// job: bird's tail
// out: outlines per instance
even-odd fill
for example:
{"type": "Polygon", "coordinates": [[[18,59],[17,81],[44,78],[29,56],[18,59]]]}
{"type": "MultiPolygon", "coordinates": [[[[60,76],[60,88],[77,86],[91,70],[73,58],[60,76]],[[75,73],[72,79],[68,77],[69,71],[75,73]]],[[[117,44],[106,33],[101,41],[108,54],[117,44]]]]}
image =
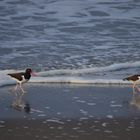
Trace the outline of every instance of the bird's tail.
{"type": "Polygon", "coordinates": [[[123,78],[123,81],[129,80],[127,78],[123,78]]]}

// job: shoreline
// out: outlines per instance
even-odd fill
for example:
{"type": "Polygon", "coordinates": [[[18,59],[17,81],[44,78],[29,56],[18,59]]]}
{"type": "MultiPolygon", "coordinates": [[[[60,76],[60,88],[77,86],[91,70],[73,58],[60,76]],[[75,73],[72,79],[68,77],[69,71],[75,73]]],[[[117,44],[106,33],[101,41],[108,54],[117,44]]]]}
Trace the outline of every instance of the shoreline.
{"type": "Polygon", "coordinates": [[[78,85],[66,84],[32,84],[30,83],[23,85],[27,92],[24,96],[20,97],[20,93],[16,97],[11,91],[12,86],[0,88],[0,109],[2,113],[0,115],[0,139],[11,139],[13,140],[17,138],[24,139],[49,139],[70,139],[83,140],[87,138],[90,140],[94,139],[92,138],[99,139],[112,140],[116,139],[120,140],[127,139],[133,139],[140,138],[139,130],[140,124],[140,110],[139,106],[140,102],[140,94],[138,94],[134,97],[131,93],[132,89],[128,87],[116,86],[78,85]],[[24,108],[26,103],[31,110],[27,113],[24,108]],[[19,108],[14,108],[17,104],[19,108]]]}

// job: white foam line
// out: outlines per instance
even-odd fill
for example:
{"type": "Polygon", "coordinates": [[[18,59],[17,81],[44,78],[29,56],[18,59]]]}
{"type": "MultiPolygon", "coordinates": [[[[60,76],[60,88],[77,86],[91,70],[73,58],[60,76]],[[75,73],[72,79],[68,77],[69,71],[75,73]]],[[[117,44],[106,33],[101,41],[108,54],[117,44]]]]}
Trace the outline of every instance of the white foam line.
{"type": "MultiPolygon", "coordinates": [[[[130,82],[121,80],[122,79],[93,79],[81,77],[76,76],[76,74],[74,77],[74,74],[90,73],[99,72],[107,71],[111,71],[119,69],[126,68],[139,67],[140,65],[140,61],[136,61],[138,62],[129,62],[125,63],[115,64],[109,66],[103,67],[88,68],[82,69],[72,69],[74,70],[68,69],[53,70],[41,72],[37,73],[38,77],[32,77],[30,81],[28,82],[39,83],[65,83],[82,84],[109,84],[107,85],[113,84],[126,85],[130,84],[130,82]],[[70,75],[65,75],[68,74],[70,75]],[[45,77],[46,76],[48,77],[45,77]]],[[[9,76],[8,77],[7,73],[17,72],[21,72],[20,71],[10,70],[4,70],[0,71],[0,86],[12,85],[15,84],[15,81],[11,80],[9,76]]]]}
{"type": "Polygon", "coordinates": [[[129,81],[125,81],[117,79],[87,79],[80,77],[70,77],[62,76],[64,77],[60,76],[62,77],[32,77],[32,79],[28,82],[37,83],[66,83],[81,84],[118,84],[122,85],[120,84],[124,84],[126,85],[131,83],[129,81]]]}

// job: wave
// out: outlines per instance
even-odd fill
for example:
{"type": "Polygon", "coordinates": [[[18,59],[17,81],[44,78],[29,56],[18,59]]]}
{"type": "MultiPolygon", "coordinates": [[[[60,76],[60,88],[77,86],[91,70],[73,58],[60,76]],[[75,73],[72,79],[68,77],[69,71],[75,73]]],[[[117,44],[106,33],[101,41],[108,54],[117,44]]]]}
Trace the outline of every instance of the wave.
{"type": "Polygon", "coordinates": [[[3,70],[1,71],[0,72],[0,86],[3,86],[15,84],[15,81],[11,80],[7,74],[10,73],[16,72],[13,70],[3,70]]]}
{"type": "MultiPolygon", "coordinates": [[[[92,79],[83,77],[79,77],[65,76],[60,76],[56,77],[58,76],[52,77],[41,77],[35,76],[37,77],[33,77],[28,81],[31,83],[64,83],[79,84],[93,84],[98,85],[96,84],[105,85],[126,85],[131,84],[127,81],[124,81],[120,79],[92,79]]],[[[6,86],[16,84],[16,82],[14,80],[10,79],[10,77],[6,75],[4,76],[2,76],[4,77],[0,79],[0,86],[6,86]]],[[[1,73],[0,75],[1,77],[1,73]]]]}
{"type": "MultiPolygon", "coordinates": [[[[93,73],[98,72],[111,71],[121,69],[125,69],[129,68],[138,67],[140,66],[140,61],[136,61],[138,62],[129,63],[131,62],[117,64],[109,65],[111,66],[101,67],[88,68],[82,69],[72,69],[74,70],[69,69],[65,70],[67,69],[54,70],[38,72],[36,77],[32,77],[30,81],[28,82],[37,83],[64,83],[81,84],[104,84],[108,85],[115,84],[123,85],[130,84],[128,81],[124,81],[121,79],[97,79],[80,75],[81,76],[77,76],[76,74],[93,73]]],[[[17,72],[16,70],[1,70],[0,73],[0,86],[3,86],[15,84],[15,81],[14,81],[6,74],[10,73],[17,72]]],[[[18,71],[19,72],[22,70],[18,71]]]]}
{"type": "Polygon", "coordinates": [[[37,73],[41,76],[46,76],[61,75],[73,75],[82,74],[86,74],[100,72],[105,72],[114,71],[122,69],[126,69],[131,68],[140,67],[140,61],[135,61],[137,62],[129,62],[123,63],[113,64],[108,66],[100,67],[85,68],[81,69],[67,69],[51,70],[37,73]]]}
{"type": "Polygon", "coordinates": [[[111,84],[113,85],[117,84],[118,85],[122,85],[122,84],[126,85],[130,84],[130,82],[121,80],[122,79],[92,79],[81,77],[73,77],[65,76],[62,76],[58,77],[31,77],[33,78],[29,81],[32,83],[64,83],[79,84],[96,84],[94,85],[98,84],[111,85],[111,84]]]}

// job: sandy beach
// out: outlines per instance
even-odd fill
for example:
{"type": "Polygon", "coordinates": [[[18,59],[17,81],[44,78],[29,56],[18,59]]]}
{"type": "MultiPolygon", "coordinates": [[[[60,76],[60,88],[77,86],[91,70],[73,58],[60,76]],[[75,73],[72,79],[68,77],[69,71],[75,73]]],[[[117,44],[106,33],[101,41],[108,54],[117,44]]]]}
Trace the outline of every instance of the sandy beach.
{"type": "Polygon", "coordinates": [[[54,140],[84,140],[86,139],[91,140],[95,139],[96,140],[125,140],[123,139],[132,140],[139,140],[140,136],[139,130],[140,124],[140,110],[139,108],[140,100],[139,94],[132,96],[132,89],[127,86],[107,86],[83,85],[61,84],[30,84],[25,84],[26,94],[22,96],[14,94],[11,90],[14,86],[2,87],[0,89],[0,139],[5,140],[25,139],[29,140],[34,139],[32,140],[38,139],[39,140],[43,139],[54,140]]]}

